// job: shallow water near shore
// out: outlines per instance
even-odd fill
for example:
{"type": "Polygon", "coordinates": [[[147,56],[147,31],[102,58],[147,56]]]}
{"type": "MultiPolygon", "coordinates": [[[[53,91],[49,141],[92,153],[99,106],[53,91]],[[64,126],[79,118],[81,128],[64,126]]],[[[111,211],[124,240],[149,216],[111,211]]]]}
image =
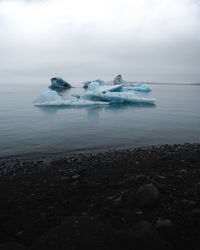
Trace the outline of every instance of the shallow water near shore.
{"type": "MultiPolygon", "coordinates": [[[[143,96],[157,99],[156,105],[128,104],[116,104],[99,107],[94,106],[86,107],[35,107],[33,104],[34,99],[42,92],[46,90],[48,85],[46,83],[41,85],[21,84],[1,84],[0,99],[0,157],[16,156],[20,155],[53,153],[58,154],[94,150],[125,148],[172,143],[200,142],[200,85],[178,85],[156,84],[150,84],[152,92],[143,96]]],[[[77,87],[63,93],[64,96],[84,92],[83,88],[77,87]]]]}

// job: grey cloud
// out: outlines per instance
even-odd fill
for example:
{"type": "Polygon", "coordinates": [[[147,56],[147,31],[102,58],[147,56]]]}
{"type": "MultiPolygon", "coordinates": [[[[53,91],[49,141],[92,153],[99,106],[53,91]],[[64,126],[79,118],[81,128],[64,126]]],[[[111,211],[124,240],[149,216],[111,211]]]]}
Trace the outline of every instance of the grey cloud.
{"type": "MultiPolygon", "coordinates": [[[[32,34],[28,28],[21,30],[21,26],[13,27],[9,20],[8,16],[1,17],[2,10],[0,10],[0,22],[1,32],[4,36],[0,38],[0,50],[1,58],[0,73],[4,81],[12,81],[14,77],[20,81],[45,81],[53,75],[60,75],[71,81],[78,81],[97,78],[102,78],[106,80],[110,80],[118,73],[122,73],[127,80],[177,82],[200,82],[200,73],[198,67],[200,63],[200,30],[199,26],[200,16],[200,4],[193,1],[184,0],[185,7],[183,11],[185,18],[169,14],[164,16],[154,17],[151,12],[147,11],[148,16],[139,15],[138,20],[138,24],[128,22],[128,19],[121,17],[121,22],[115,16],[106,24],[108,16],[104,19],[104,15],[102,12],[102,19],[98,20],[92,18],[87,20],[76,20],[76,18],[67,19],[63,18],[55,25],[50,26],[48,31],[45,30],[39,34],[36,32],[32,34]],[[190,11],[187,13],[187,6],[190,11]]],[[[146,1],[148,8],[156,7],[157,1],[146,1]]],[[[181,14],[177,11],[177,15],[181,14]]],[[[133,20],[130,15],[130,20],[133,20]]]]}

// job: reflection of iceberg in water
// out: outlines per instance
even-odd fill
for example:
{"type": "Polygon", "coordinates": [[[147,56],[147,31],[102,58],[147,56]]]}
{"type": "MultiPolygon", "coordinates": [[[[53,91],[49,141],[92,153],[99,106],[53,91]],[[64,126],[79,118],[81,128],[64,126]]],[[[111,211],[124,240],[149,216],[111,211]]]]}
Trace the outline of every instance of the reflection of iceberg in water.
{"type": "Polygon", "coordinates": [[[131,111],[142,109],[155,109],[156,107],[155,103],[120,103],[116,105],[114,104],[109,105],[105,106],[104,111],[106,112],[108,111],[113,113],[114,112],[118,112],[118,114],[121,110],[121,112],[128,109],[131,109],[131,111]]]}
{"type": "Polygon", "coordinates": [[[44,92],[38,97],[37,97],[35,101],[33,102],[35,106],[80,106],[99,105],[103,105],[110,104],[107,102],[95,102],[88,100],[75,99],[67,100],[58,95],[56,91],[50,90],[48,90],[44,92]]]}

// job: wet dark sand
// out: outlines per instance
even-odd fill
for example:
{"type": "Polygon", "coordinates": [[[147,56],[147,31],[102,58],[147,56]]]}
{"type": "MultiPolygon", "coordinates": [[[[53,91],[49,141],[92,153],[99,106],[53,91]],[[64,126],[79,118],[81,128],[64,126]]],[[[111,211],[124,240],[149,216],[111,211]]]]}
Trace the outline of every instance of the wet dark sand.
{"type": "Polygon", "coordinates": [[[38,250],[46,249],[50,250],[81,249],[187,249],[200,249],[200,144],[186,144],[182,145],[165,145],[157,147],[137,148],[132,150],[112,151],[94,154],[80,154],[51,161],[42,160],[26,161],[14,160],[0,163],[1,167],[0,186],[0,249],[29,249],[38,250]]]}

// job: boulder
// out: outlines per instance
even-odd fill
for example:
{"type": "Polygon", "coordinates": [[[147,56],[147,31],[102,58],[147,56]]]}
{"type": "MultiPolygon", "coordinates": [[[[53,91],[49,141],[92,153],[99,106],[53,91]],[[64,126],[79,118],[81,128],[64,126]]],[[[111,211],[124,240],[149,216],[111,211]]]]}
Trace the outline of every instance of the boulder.
{"type": "Polygon", "coordinates": [[[159,198],[159,193],[160,193],[158,189],[154,184],[150,183],[148,184],[147,184],[140,186],[136,193],[136,199],[137,205],[141,208],[149,207],[154,206],[157,202],[159,198]]]}
{"type": "Polygon", "coordinates": [[[150,222],[146,221],[141,221],[137,223],[131,228],[129,229],[124,229],[117,232],[116,234],[115,249],[120,249],[133,250],[131,249],[138,250],[165,250],[172,249],[169,244],[162,240],[162,239],[159,235],[154,227],[150,222]]]}
{"type": "Polygon", "coordinates": [[[105,248],[103,245],[108,236],[113,234],[109,231],[111,230],[109,225],[105,225],[100,223],[95,219],[88,216],[82,216],[78,217],[72,216],[68,216],[62,223],[56,227],[51,229],[47,232],[32,246],[31,250],[42,250],[46,249],[50,250],[75,249],[79,250],[92,249],[96,249],[100,250],[105,248]]]}
{"type": "Polygon", "coordinates": [[[155,226],[156,226],[156,228],[160,235],[166,240],[170,242],[172,242],[176,239],[176,235],[175,230],[173,223],[170,219],[158,219],[155,226]]]}

